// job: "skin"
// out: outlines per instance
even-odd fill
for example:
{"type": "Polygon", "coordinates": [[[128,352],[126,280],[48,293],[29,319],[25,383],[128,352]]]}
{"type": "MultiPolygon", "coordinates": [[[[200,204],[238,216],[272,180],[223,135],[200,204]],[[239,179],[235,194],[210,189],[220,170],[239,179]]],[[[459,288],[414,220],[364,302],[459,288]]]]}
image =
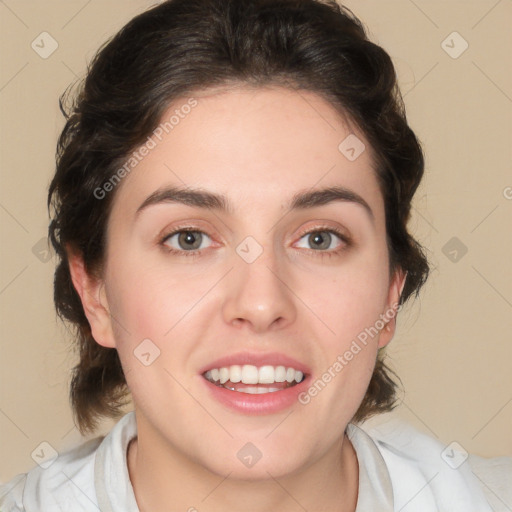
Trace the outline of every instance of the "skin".
{"type": "MultiPolygon", "coordinates": [[[[246,86],[194,95],[199,104],[123,179],[117,190],[108,226],[105,267],[101,280],[86,274],[79,254],[69,252],[72,277],[96,340],[101,346],[117,348],[135,404],[138,436],[127,451],[130,476],[141,511],[198,510],[218,511],[321,510],[355,511],[357,498],[358,461],[354,450],[344,431],[365,395],[379,348],[390,342],[396,329],[393,318],[307,406],[297,403],[282,412],[258,416],[246,415],[229,410],[209,396],[198,370],[219,357],[246,349],[261,352],[281,351],[312,367],[313,378],[319,378],[350,346],[356,336],[397,303],[405,281],[402,271],[389,276],[383,197],[378,186],[369,142],[329,104],[315,93],[275,87],[253,89],[246,86]],[[229,214],[170,202],[147,207],[136,217],[136,210],[152,192],[169,184],[199,187],[228,197],[235,210],[229,214]],[[305,210],[288,211],[286,206],[295,193],[329,186],[343,186],[359,194],[373,210],[373,221],[362,206],[352,201],[335,202],[305,210]],[[185,253],[192,243],[179,243],[177,235],[161,244],[162,236],[183,225],[204,232],[200,255],[193,257],[168,253],[168,246],[185,253]],[[349,246],[334,234],[322,249],[315,249],[313,236],[301,232],[327,229],[341,229],[354,241],[349,246]],[[234,249],[249,235],[260,244],[264,252],[251,264],[243,260],[234,249]],[[355,161],[349,161],[337,147],[352,132],[367,146],[355,161]],[[160,356],[146,367],[132,353],[147,337],[159,348],[160,356]],[[261,451],[263,457],[249,469],[235,455],[249,441],[261,451]]],[[[175,101],[164,118],[187,101],[175,101]]]]}

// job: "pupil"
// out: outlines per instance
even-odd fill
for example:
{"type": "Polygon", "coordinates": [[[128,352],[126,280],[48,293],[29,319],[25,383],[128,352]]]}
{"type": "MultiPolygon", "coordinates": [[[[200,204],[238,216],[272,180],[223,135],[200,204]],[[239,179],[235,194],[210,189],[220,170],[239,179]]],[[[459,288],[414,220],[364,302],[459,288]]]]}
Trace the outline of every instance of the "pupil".
{"type": "Polygon", "coordinates": [[[321,248],[328,248],[330,244],[330,234],[325,232],[322,232],[326,234],[325,241],[323,235],[319,233],[314,234],[312,235],[314,243],[315,244],[319,243],[321,246],[321,248]],[[323,245],[322,244],[322,240],[324,240],[323,245]]]}
{"type": "Polygon", "coordinates": [[[194,232],[189,231],[182,233],[180,236],[180,243],[182,243],[186,246],[188,244],[194,244],[194,240],[196,242],[193,248],[192,246],[192,250],[200,246],[201,237],[193,233],[197,233],[199,235],[201,235],[197,232],[194,232]]]}

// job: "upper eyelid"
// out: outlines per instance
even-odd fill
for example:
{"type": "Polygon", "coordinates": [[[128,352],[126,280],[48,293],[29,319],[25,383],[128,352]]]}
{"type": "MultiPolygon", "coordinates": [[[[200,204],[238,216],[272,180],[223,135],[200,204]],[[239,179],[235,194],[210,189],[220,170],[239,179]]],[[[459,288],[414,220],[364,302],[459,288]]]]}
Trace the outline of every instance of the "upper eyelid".
{"type": "MultiPolygon", "coordinates": [[[[168,237],[181,232],[199,232],[208,236],[212,238],[207,229],[197,226],[185,225],[181,227],[179,226],[170,229],[167,235],[163,234],[166,232],[165,228],[162,232],[162,236],[166,236],[168,237]]],[[[331,226],[323,225],[313,226],[299,230],[299,232],[302,236],[311,232],[320,231],[344,231],[344,228],[336,228],[331,226]]]]}
{"type": "MultiPolygon", "coordinates": [[[[330,232],[337,236],[342,242],[346,242],[345,238],[350,239],[353,237],[348,233],[343,233],[344,229],[336,228],[325,225],[319,225],[301,229],[299,232],[299,238],[302,238],[307,235],[312,233],[325,231],[330,232]]],[[[214,242],[214,238],[206,230],[198,226],[184,225],[183,227],[178,226],[171,229],[168,234],[163,234],[160,238],[163,243],[173,236],[183,232],[199,232],[207,236],[214,242]]],[[[198,252],[204,249],[197,249],[198,252]]]]}

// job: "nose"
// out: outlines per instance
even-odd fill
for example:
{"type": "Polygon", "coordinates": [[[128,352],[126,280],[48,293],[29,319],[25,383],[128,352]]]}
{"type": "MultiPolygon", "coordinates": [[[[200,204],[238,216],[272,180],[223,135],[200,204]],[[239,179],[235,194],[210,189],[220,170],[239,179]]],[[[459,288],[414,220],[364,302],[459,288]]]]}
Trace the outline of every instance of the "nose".
{"type": "Polygon", "coordinates": [[[292,290],[289,276],[285,270],[285,262],[281,261],[279,266],[273,251],[266,247],[260,256],[254,261],[249,263],[235,253],[235,263],[230,275],[225,299],[223,303],[223,316],[225,321],[232,326],[240,328],[246,328],[255,333],[261,333],[268,330],[281,329],[295,322],[296,316],[295,296],[292,290]]]}

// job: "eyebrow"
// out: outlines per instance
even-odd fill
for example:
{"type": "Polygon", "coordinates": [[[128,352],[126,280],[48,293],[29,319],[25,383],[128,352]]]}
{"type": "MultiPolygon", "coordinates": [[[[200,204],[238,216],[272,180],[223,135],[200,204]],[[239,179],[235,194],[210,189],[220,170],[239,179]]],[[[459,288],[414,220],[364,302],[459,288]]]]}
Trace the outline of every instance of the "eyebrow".
{"type": "MultiPolygon", "coordinates": [[[[135,215],[138,216],[140,212],[150,206],[165,203],[176,203],[204,209],[217,211],[229,214],[234,214],[234,208],[227,197],[203,189],[197,188],[171,186],[157,190],[147,197],[138,208],[135,215]]],[[[298,192],[292,198],[287,206],[289,210],[303,210],[325,205],[337,201],[354,203],[362,206],[368,215],[372,223],[374,222],[374,214],[370,206],[360,195],[349,189],[339,186],[334,186],[325,188],[298,192]]]]}

